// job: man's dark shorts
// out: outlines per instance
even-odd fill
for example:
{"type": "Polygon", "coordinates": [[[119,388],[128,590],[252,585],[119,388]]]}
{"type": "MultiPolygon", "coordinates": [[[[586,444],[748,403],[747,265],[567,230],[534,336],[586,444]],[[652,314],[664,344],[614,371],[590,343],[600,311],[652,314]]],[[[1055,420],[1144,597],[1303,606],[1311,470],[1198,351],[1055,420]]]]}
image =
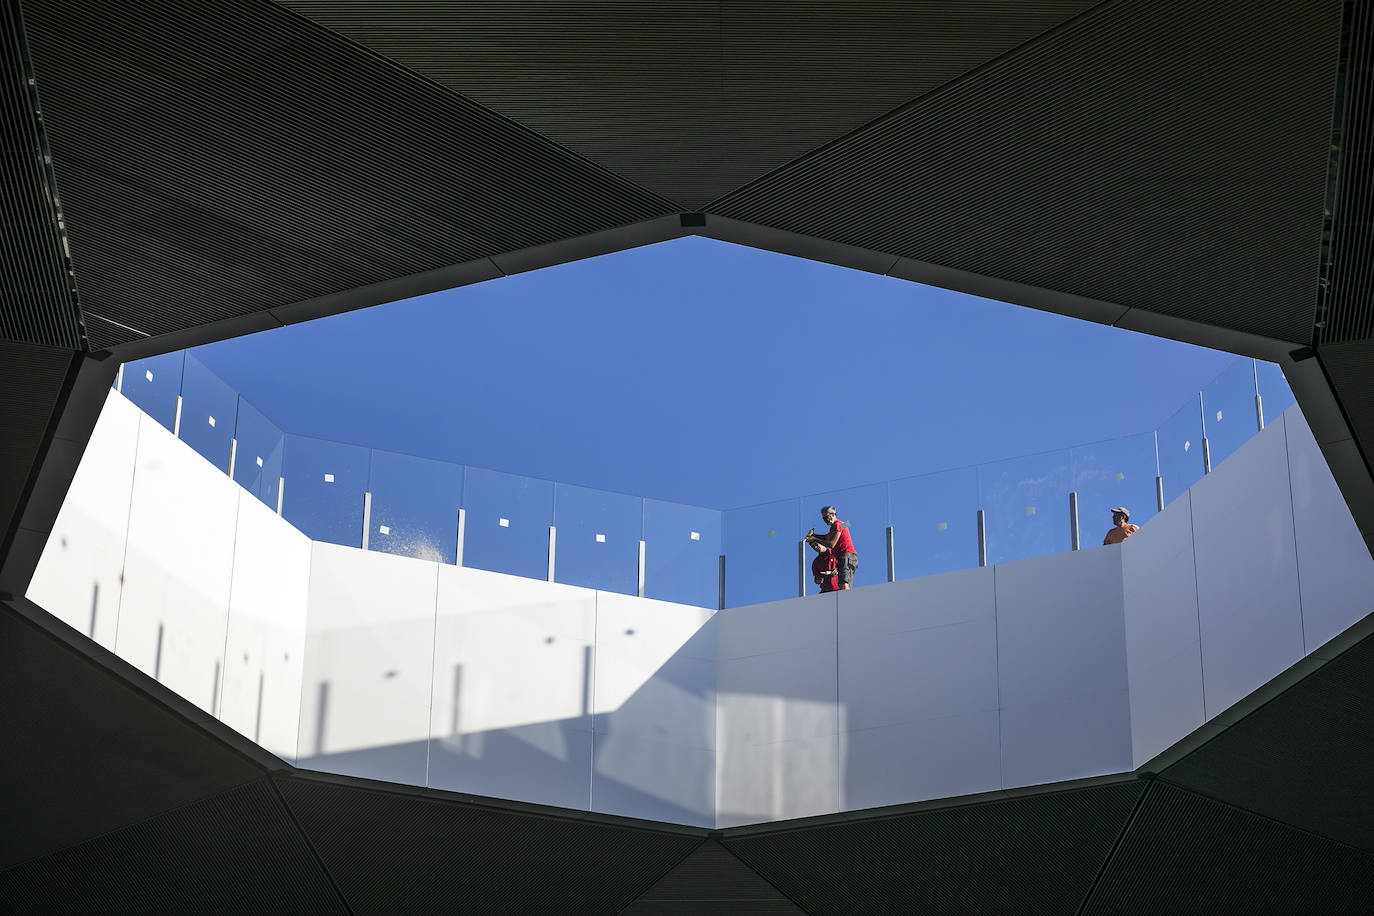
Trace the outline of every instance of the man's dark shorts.
{"type": "Polygon", "coordinates": [[[837,569],[840,586],[852,585],[854,575],[857,568],[858,561],[856,553],[840,553],[837,558],[837,569]]]}

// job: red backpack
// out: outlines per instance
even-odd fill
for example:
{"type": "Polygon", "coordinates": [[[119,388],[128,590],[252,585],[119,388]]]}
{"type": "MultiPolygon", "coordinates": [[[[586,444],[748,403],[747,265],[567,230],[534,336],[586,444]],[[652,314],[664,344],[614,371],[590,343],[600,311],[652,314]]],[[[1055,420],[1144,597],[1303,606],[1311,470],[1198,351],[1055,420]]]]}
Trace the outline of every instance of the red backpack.
{"type": "Polygon", "coordinates": [[[831,550],[817,555],[813,560],[812,565],[813,580],[819,585],[822,593],[838,590],[839,586],[837,562],[836,554],[831,550]]]}

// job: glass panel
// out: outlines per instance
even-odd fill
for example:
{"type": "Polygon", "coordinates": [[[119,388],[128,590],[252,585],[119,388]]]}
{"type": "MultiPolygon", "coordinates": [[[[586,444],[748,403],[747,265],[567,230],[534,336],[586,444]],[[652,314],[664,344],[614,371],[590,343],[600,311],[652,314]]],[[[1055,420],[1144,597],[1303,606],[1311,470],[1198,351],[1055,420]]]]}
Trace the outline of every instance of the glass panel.
{"type": "Polygon", "coordinates": [[[169,430],[173,430],[176,408],[176,400],[181,390],[181,378],[185,352],[177,351],[131,362],[124,365],[121,393],[144,412],[169,430]]]}
{"type": "Polygon", "coordinates": [[[555,575],[556,582],[635,595],[638,589],[638,545],[643,529],[643,501],[639,497],[565,484],[555,484],[554,505],[554,523],[557,529],[555,575]]]}
{"type": "MultiPolygon", "coordinates": [[[[853,586],[886,582],[886,528],[888,524],[888,484],[881,483],[806,496],[802,501],[801,514],[805,529],[815,525],[818,534],[829,530],[820,516],[821,507],[828,505],[835,506],[838,519],[849,525],[855,551],[860,561],[853,586]]],[[[818,593],[819,589],[808,575],[806,581],[808,594],[818,593]]],[[[808,565],[816,554],[807,547],[806,558],[808,565]]]]}
{"type": "Polygon", "coordinates": [[[357,446],[288,434],[285,447],[283,516],[310,539],[360,548],[364,498],[369,476],[370,450],[357,446]]]}
{"type": "Polygon", "coordinates": [[[1189,487],[1203,476],[1204,471],[1201,446],[1202,428],[1198,398],[1191,398],[1157,430],[1158,462],[1162,479],[1165,505],[1169,504],[1189,487]]]}
{"type": "Polygon", "coordinates": [[[372,498],[368,549],[450,564],[456,561],[457,523],[463,488],[463,466],[384,450],[373,450],[369,486],[372,498]]]}
{"type": "Polygon", "coordinates": [[[1063,552],[1071,549],[1070,528],[1068,517],[1069,457],[1066,449],[981,465],[978,469],[980,504],[985,513],[988,562],[992,564],[1063,552]]]}
{"type": "Polygon", "coordinates": [[[1078,504],[1081,548],[1100,546],[1101,538],[1112,525],[1110,509],[1118,506],[1127,507],[1133,524],[1142,525],[1157,513],[1155,479],[1157,471],[1154,433],[1150,432],[1070,449],[1072,488],[1078,495],[1078,504]]]}
{"type": "Polygon", "coordinates": [[[646,499],[644,503],[644,538],[646,545],[645,597],[715,609],[718,603],[718,559],[721,552],[721,511],[669,502],[646,499]]]}
{"type": "Polygon", "coordinates": [[[894,531],[896,576],[900,579],[929,575],[978,566],[977,532],[978,486],[977,468],[969,467],[894,481],[889,485],[890,515],[894,531]]]}
{"type": "Polygon", "coordinates": [[[1262,400],[1263,413],[1266,425],[1275,419],[1295,403],[1295,398],[1279,365],[1263,361],[1257,361],[1256,366],[1259,390],[1262,400]]]}
{"type": "Polygon", "coordinates": [[[235,435],[238,441],[234,480],[267,505],[275,510],[277,503],[277,488],[283,469],[284,433],[253,406],[240,397],[238,402],[235,435]]]}
{"type": "Polygon", "coordinates": [[[1214,469],[1226,458],[1258,432],[1255,399],[1255,365],[1252,359],[1244,358],[1238,360],[1204,388],[1202,395],[1205,425],[1211,465],[1214,469]]]}
{"type": "Polygon", "coordinates": [[[238,397],[232,388],[193,356],[187,353],[184,365],[181,389],[183,403],[179,437],[214,466],[227,473],[236,420],[238,397]]]}
{"type": "Polygon", "coordinates": [[[466,518],[463,566],[540,579],[547,578],[548,527],[553,522],[553,482],[478,468],[467,467],[463,495],[466,518]]]}
{"type": "Polygon", "coordinates": [[[726,558],[726,607],[733,607],[794,597],[798,595],[798,546],[809,525],[802,525],[800,499],[793,499],[725,511],[723,515],[723,538],[726,558]]]}

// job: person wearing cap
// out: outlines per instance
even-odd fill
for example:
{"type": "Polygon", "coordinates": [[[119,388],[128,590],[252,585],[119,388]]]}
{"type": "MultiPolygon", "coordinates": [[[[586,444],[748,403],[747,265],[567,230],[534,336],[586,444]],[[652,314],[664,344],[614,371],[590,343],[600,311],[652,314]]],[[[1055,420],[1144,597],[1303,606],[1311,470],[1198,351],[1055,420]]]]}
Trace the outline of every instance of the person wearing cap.
{"type": "Polygon", "coordinates": [[[1130,512],[1124,507],[1114,507],[1110,509],[1114,527],[1107,532],[1103,541],[1103,545],[1119,544],[1139,530],[1139,526],[1129,523],[1130,512]]]}
{"type": "Polygon", "coordinates": [[[848,525],[838,519],[835,506],[824,506],[821,510],[821,516],[824,523],[830,527],[826,534],[820,535],[813,533],[807,535],[806,542],[819,552],[823,549],[831,551],[835,554],[839,590],[847,590],[851,588],[857,565],[857,556],[848,525]]]}

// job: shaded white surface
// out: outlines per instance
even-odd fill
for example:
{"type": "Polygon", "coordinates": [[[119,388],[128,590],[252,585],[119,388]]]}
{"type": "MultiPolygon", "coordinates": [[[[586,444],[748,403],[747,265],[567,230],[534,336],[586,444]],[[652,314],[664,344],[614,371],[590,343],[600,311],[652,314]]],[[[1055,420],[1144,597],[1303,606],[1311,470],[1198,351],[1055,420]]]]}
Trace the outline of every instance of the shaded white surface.
{"type": "Polygon", "coordinates": [[[1290,408],[1283,416],[1286,432],[1306,652],[1310,653],[1374,610],[1374,563],[1304,417],[1297,408],[1290,408]]]}
{"type": "Polygon", "coordinates": [[[1304,657],[1291,498],[1289,491],[1285,424],[1281,417],[1231,455],[1219,469],[1201,479],[1191,490],[1206,709],[1209,720],[1304,657]]]}
{"type": "Polygon", "coordinates": [[[142,413],[118,392],[110,390],[25,596],[44,609],[109,649],[114,649],[137,441],[142,413]]]}
{"type": "Polygon", "coordinates": [[[836,651],[833,644],[719,662],[717,677],[717,748],[835,735],[838,729],[836,651]]]}
{"type": "Polygon", "coordinates": [[[429,785],[439,788],[587,809],[591,774],[591,706],[595,675],[596,591],[483,571],[441,565],[438,578],[438,617],[435,623],[434,694],[430,732],[429,785]]]}
{"type": "Polygon", "coordinates": [[[305,768],[424,786],[429,728],[437,563],[315,542],[312,547],[305,663],[302,693],[298,761],[305,768]]]}
{"type": "Polygon", "coordinates": [[[717,827],[723,827],[832,813],[841,809],[840,787],[843,783],[843,767],[835,735],[765,744],[738,743],[718,748],[717,755],[717,827]]]}
{"type": "Polygon", "coordinates": [[[204,710],[213,711],[220,680],[228,611],[239,486],[154,422],[146,419],[140,425],[116,643],[117,654],[204,710]]]}
{"type": "Polygon", "coordinates": [[[1127,680],[1121,558],[1119,548],[1104,547],[997,565],[996,570],[999,681],[1002,713],[1002,771],[1004,788],[1131,770],[1131,740],[1127,680]]]}
{"type": "Polygon", "coordinates": [[[1122,558],[1125,601],[1125,627],[1134,767],[1140,765],[1204,724],[1203,679],[1194,561],[1190,494],[1184,494],[1118,548],[1122,558]]]}
{"type": "Polygon", "coordinates": [[[590,810],[607,813],[707,827],[715,825],[715,752],[711,749],[661,740],[637,734],[608,734],[598,731],[594,736],[595,750],[590,810]]]}
{"type": "Polygon", "coordinates": [[[844,733],[840,738],[844,759],[844,782],[840,810],[859,809],[997,790],[1001,787],[999,715],[996,709],[844,733]]]}
{"type": "Polygon", "coordinates": [[[304,668],[312,542],[246,491],[240,490],[222,689],[218,713],[221,720],[270,751],[293,763],[296,757],[302,683],[304,668]]]}

